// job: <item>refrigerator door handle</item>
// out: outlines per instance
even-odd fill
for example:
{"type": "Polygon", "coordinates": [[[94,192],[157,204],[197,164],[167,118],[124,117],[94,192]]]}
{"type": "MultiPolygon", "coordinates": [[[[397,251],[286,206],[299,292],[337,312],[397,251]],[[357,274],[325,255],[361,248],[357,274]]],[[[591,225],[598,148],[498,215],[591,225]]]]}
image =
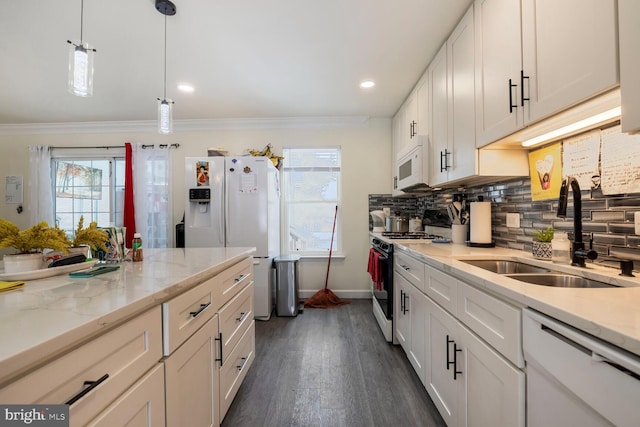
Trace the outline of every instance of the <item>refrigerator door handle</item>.
{"type": "MultiPolygon", "coordinates": [[[[229,226],[230,221],[229,210],[229,196],[228,198],[229,193],[228,189],[229,189],[229,181],[225,168],[224,191],[224,201],[225,215],[224,219],[225,229],[225,234],[224,241],[226,247],[228,244],[227,238],[228,239],[230,235],[229,226]]],[[[225,166],[226,168],[226,163],[225,166]]]]}

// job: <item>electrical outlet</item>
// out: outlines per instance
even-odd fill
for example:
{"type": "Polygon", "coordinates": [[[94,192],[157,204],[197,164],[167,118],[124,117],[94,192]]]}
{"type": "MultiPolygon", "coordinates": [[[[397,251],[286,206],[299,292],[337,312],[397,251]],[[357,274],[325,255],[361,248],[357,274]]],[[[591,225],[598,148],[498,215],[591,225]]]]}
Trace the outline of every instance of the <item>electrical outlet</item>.
{"type": "MultiPolygon", "coordinates": [[[[506,223],[507,227],[512,228],[519,228],[520,226],[520,217],[519,213],[507,213],[506,219],[506,223]]],[[[638,225],[636,225],[637,229],[638,225]]]]}
{"type": "Polygon", "coordinates": [[[638,235],[640,235],[640,212],[636,212],[635,211],[634,216],[635,234],[638,235]]]}

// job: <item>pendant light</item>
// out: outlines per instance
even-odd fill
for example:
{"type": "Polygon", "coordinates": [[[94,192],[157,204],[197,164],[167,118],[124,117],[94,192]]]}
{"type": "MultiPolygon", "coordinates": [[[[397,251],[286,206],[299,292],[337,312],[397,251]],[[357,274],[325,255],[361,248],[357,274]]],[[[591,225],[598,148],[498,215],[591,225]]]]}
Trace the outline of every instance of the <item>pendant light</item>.
{"type": "Polygon", "coordinates": [[[167,22],[167,16],[173,16],[176,12],[176,7],[170,0],[156,0],[155,6],[158,11],[164,15],[164,76],[163,80],[164,86],[163,99],[158,98],[158,132],[162,134],[169,134],[173,132],[172,123],[172,106],[174,102],[166,97],[166,68],[167,22]]]}
{"type": "Polygon", "coordinates": [[[80,40],[78,44],[68,40],[69,48],[68,91],[76,96],[85,97],[90,97],[93,93],[94,54],[96,50],[90,47],[89,44],[83,41],[83,15],[84,11],[83,4],[85,1],[81,0],[80,40]]]}

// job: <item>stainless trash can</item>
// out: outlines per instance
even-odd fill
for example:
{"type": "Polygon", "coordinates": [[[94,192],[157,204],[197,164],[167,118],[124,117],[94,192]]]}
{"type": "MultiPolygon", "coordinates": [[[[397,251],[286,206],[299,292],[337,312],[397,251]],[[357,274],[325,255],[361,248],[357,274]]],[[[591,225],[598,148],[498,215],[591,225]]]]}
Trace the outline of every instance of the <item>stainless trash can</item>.
{"type": "Polygon", "coordinates": [[[297,316],[299,308],[298,262],[302,258],[298,255],[285,255],[274,258],[276,278],[276,316],[297,316]]]}

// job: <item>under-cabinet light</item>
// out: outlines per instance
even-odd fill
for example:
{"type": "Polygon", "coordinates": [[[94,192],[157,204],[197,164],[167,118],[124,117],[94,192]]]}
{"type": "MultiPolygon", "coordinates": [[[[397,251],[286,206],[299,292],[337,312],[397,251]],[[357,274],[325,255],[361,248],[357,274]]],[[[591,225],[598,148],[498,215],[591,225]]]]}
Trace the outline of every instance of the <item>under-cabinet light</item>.
{"type": "Polygon", "coordinates": [[[526,140],[520,144],[524,147],[530,147],[538,144],[556,139],[560,137],[574,133],[580,130],[589,128],[612,120],[621,116],[621,107],[619,106],[584,119],[543,134],[539,136],[526,140]]]}

